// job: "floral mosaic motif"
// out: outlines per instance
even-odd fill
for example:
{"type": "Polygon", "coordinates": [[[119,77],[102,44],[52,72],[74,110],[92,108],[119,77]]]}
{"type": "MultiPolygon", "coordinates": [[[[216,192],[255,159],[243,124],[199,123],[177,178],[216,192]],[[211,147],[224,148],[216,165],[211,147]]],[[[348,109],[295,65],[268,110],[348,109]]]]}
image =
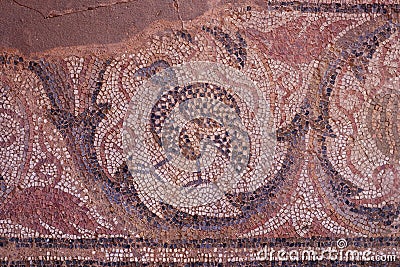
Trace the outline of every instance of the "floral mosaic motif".
{"type": "MultiPolygon", "coordinates": [[[[88,260],[124,261],[167,262],[189,258],[194,262],[205,261],[197,253],[206,239],[205,250],[218,250],[225,243],[226,251],[209,257],[225,261],[230,248],[246,261],[253,261],[250,250],[257,250],[268,241],[277,246],[287,238],[301,242],[313,242],[314,238],[361,240],[368,239],[375,244],[387,242],[389,248],[393,247],[399,234],[399,181],[400,161],[399,128],[400,48],[398,7],[394,5],[354,5],[283,3],[269,5],[267,9],[254,5],[236,7],[229,5],[185,24],[184,30],[179,25],[163,30],[146,32],[146,38],[133,47],[123,45],[114,53],[95,53],[89,48],[61,56],[54,51],[35,59],[6,52],[0,56],[0,167],[0,245],[0,253],[9,258],[19,254],[6,248],[21,246],[29,253],[44,245],[42,238],[60,248],[81,241],[84,247],[66,254],[88,260]],[[170,246],[186,256],[179,258],[170,246]],[[121,251],[116,251],[104,244],[113,244],[121,251]]],[[[369,240],[349,244],[357,247],[369,240]]]]}

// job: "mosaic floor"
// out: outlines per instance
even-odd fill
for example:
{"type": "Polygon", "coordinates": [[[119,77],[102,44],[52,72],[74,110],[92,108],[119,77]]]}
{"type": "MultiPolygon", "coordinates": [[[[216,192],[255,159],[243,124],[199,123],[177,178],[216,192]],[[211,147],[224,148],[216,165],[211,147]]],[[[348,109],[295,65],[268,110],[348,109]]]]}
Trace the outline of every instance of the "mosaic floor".
{"type": "Polygon", "coordinates": [[[28,56],[5,48],[0,57],[0,265],[126,266],[135,264],[188,265],[267,265],[300,266],[309,264],[343,266],[399,266],[400,226],[400,121],[399,117],[400,93],[400,5],[275,2],[261,6],[251,3],[219,5],[192,21],[157,22],[134,38],[115,45],[62,48],[28,56]]]}

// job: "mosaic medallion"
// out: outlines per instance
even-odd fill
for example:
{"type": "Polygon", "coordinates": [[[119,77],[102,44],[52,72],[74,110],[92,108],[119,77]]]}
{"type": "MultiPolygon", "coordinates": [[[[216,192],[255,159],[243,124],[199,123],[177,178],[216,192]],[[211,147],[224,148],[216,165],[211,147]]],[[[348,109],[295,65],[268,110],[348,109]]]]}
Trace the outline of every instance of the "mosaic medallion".
{"type": "Polygon", "coordinates": [[[124,123],[123,138],[123,145],[127,160],[127,164],[132,176],[132,181],[146,207],[160,217],[164,217],[163,210],[170,209],[165,215],[177,212],[206,217],[202,220],[192,220],[196,227],[204,228],[219,227],[218,222],[228,221],[227,217],[242,217],[249,212],[240,208],[239,203],[229,203],[238,194],[252,192],[263,186],[268,181],[266,175],[272,167],[276,142],[275,131],[269,113],[269,105],[262,93],[251,80],[236,69],[212,62],[192,62],[167,69],[153,76],[136,90],[131,100],[124,123]],[[204,225],[207,217],[212,218],[208,225],[204,225]]]}

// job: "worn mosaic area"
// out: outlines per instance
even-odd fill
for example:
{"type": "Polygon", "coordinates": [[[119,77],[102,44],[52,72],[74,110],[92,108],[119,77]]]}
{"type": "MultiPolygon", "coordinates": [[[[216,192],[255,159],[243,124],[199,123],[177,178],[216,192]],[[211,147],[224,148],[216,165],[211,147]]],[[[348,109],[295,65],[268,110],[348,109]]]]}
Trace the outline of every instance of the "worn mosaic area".
{"type": "MultiPolygon", "coordinates": [[[[360,250],[371,250],[373,254],[398,255],[400,214],[399,196],[400,148],[399,138],[400,50],[399,5],[311,4],[297,3],[273,3],[262,7],[253,4],[221,6],[192,21],[158,23],[138,37],[110,48],[82,47],[52,51],[27,57],[14,51],[4,52],[0,57],[1,122],[0,153],[0,264],[29,264],[106,265],[113,262],[123,266],[133,263],[233,263],[239,265],[272,264],[272,254],[280,249],[328,248],[360,250]]],[[[280,257],[280,264],[291,265],[302,259],[280,257]]],[[[336,263],[346,265],[348,260],[337,255],[336,263]]]]}

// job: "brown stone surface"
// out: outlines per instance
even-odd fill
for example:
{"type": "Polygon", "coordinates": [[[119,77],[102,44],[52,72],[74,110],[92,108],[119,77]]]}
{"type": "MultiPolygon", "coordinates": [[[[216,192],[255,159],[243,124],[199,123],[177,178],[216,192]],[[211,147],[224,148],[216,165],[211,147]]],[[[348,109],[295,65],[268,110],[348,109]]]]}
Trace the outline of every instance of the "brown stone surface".
{"type": "MultiPolygon", "coordinates": [[[[107,44],[120,42],[137,34],[156,21],[174,21],[179,20],[178,10],[174,1],[160,1],[156,0],[144,1],[113,1],[109,0],[97,1],[93,0],[87,1],[71,1],[61,0],[31,1],[27,0],[11,1],[0,2],[0,47],[16,48],[27,54],[46,50],[58,47],[65,47],[95,44],[107,44]]],[[[195,18],[207,11],[209,7],[207,1],[192,0],[194,1],[183,1],[179,5],[179,11],[182,20],[190,20],[195,18]]]]}

